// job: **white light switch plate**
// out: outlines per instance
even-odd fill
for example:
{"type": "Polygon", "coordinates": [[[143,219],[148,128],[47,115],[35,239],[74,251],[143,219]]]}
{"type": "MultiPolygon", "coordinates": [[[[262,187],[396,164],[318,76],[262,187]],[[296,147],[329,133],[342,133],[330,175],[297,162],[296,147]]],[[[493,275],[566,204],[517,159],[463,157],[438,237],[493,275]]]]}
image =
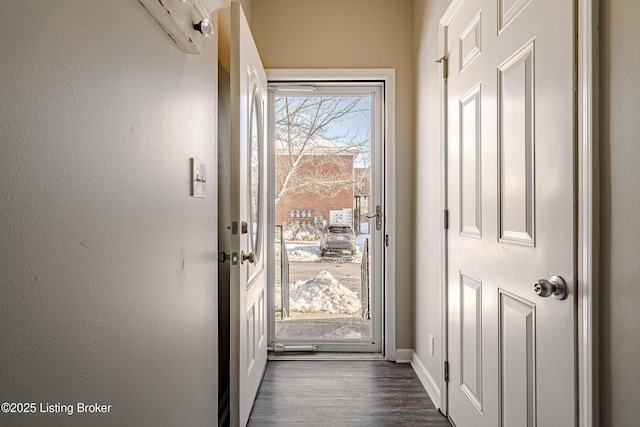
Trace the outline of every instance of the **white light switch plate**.
{"type": "Polygon", "coordinates": [[[191,178],[192,186],[192,197],[206,197],[206,164],[192,157],[192,174],[191,178]]]}

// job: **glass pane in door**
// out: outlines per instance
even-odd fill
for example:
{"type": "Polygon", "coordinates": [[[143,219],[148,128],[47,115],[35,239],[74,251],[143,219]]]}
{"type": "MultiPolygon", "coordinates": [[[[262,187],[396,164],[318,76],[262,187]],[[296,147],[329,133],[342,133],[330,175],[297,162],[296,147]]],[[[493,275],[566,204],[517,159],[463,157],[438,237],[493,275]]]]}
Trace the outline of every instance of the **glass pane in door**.
{"type": "Polygon", "coordinates": [[[273,99],[275,115],[275,254],[275,341],[319,343],[328,342],[373,343],[375,339],[372,304],[377,297],[372,281],[370,264],[373,240],[370,233],[375,227],[375,203],[379,203],[372,191],[374,182],[372,165],[376,155],[373,144],[375,133],[375,94],[366,90],[326,90],[309,93],[276,92],[273,99]]]}

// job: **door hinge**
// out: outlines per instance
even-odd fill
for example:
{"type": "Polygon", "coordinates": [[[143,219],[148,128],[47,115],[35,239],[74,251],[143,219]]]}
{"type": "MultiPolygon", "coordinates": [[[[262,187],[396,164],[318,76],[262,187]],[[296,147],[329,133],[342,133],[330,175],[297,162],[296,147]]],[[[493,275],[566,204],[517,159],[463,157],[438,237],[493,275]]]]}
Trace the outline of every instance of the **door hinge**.
{"type": "Polygon", "coordinates": [[[444,364],[444,380],[445,382],[449,382],[449,365],[448,361],[445,361],[444,364]]]}
{"type": "Polygon", "coordinates": [[[442,63],[443,79],[447,79],[448,77],[448,57],[445,55],[438,60],[435,62],[442,63]]]}
{"type": "Polygon", "coordinates": [[[449,213],[448,209],[445,209],[443,215],[443,224],[444,230],[448,230],[449,228],[449,213]]]}
{"type": "Polygon", "coordinates": [[[387,233],[385,236],[385,247],[389,247],[389,236],[387,233]]]}

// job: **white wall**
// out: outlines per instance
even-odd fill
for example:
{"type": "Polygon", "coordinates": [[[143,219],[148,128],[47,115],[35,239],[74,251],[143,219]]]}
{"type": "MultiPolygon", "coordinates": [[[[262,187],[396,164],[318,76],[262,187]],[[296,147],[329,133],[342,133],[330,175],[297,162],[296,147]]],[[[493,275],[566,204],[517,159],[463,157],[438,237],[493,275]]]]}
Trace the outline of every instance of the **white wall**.
{"type": "Polygon", "coordinates": [[[0,415],[0,424],[23,425],[211,425],[217,423],[217,361],[216,112],[217,42],[205,42],[204,55],[186,56],[137,1],[28,0],[4,3],[0,20],[0,258],[0,401],[56,403],[97,402],[112,405],[110,415],[0,415]],[[209,166],[208,199],[190,198],[190,157],[200,158],[209,166]]]}
{"type": "Polygon", "coordinates": [[[601,367],[600,383],[601,409],[601,426],[637,426],[640,419],[640,310],[640,188],[640,143],[640,84],[638,80],[640,65],[640,49],[638,49],[640,6],[637,2],[601,0],[600,52],[601,56],[601,122],[601,265],[600,337],[602,348],[600,353],[601,367]]]}
{"type": "Polygon", "coordinates": [[[252,31],[265,68],[396,68],[396,184],[397,214],[396,259],[396,279],[397,348],[411,348],[413,339],[413,206],[413,123],[412,0],[252,0],[252,31]]]}
{"type": "MultiPolygon", "coordinates": [[[[443,351],[441,294],[442,258],[440,252],[440,236],[442,225],[442,213],[440,203],[441,174],[440,159],[440,95],[441,67],[436,61],[439,57],[439,20],[449,6],[450,0],[427,1],[423,0],[415,0],[414,5],[414,37],[415,83],[416,162],[415,207],[416,211],[415,222],[416,237],[415,254],[417,262],[415,264],[415,318],[414,351],[431,378],[436,395],[442,382],[443,351]],[[434,337],[434,356],[429,353],[429,334],[434,337]]],[[[434,400],[438,400],[438,396],[433,395],[434,400]]]]}

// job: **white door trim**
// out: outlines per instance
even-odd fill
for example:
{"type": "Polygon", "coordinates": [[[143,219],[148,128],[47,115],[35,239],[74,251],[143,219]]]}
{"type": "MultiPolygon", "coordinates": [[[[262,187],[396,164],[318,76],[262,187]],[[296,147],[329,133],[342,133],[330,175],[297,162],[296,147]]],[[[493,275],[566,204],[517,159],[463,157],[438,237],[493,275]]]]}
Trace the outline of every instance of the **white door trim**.
{"type": "Polygon", "coordinates": [[[385,110],[384,137],[384,169],[386,177],[384,191],[384,198],[386,209],[386,229],[389,236],[389,247],[385,249],[383,283],[384,301],[384,309],[383,350],[385,358],[392,361],[396,361],[395,304],[395,251],[388,248],[394,248],[396,225],[395,168],[395,69],[266,69],[268,80],[287,81],[305,80],[312,81],[384,81],[385,110]]]}
{"type": "MultiPolygon", "coordinates": [[[[576,48],[577,76],[577,136],[578,232],[578,269],[577,273],[578,293],[578,345],[577,349],[578,367],[578,418],[580,427],[597,427],[599,423],[599,396],[593,381],[598,378],[597,354],[598,350],[597,316],[598,295],[599,197],[599,183],[596,178],[599,165],[597,136],[598,132],[597,87],[598,63],[595,49],[598,45],[598,12],[599,0],[576,0],[577,26],[578,38],[576,48]]],[[[441,101],[441,210],[447,209],[447,179],[446,134],[447,112],[446,96],[447,82],[443,77],[440,85],[441,101]]],[[[447,299],[447,232],[443,226],[441,230],[442,269],[441,286],[442,334],[443,338],[442,361],[448,360],[447,299]]],[[[441,58],[446,54],[447,39],[445,30],[465,0],[454,0],[440,20],[439,47],[441,58]]],[[[444,380],[444,363],[440,374],[441,409],[446,415],[448,411],[447,384],[444,380]]]]}
{"type": "Polygon", "coordinates": [[[599,395],[594,383],[599,376],[597,359],[598,349],[598,320],[596,315],[598,303],[599,227],[599,183],[597,179],[599,166],[599,152],[597,136],[599,128],[598,123],[597,95],[598,91],[598,58],[595,50],[599,44],[597,28],[598,22],[599,0],[577,0],[577,19],[578,33],[577,48],[578,126],[577,157],[578,171],[578,310],[578,417],[580,427],[599,427],[599,395]]]}

